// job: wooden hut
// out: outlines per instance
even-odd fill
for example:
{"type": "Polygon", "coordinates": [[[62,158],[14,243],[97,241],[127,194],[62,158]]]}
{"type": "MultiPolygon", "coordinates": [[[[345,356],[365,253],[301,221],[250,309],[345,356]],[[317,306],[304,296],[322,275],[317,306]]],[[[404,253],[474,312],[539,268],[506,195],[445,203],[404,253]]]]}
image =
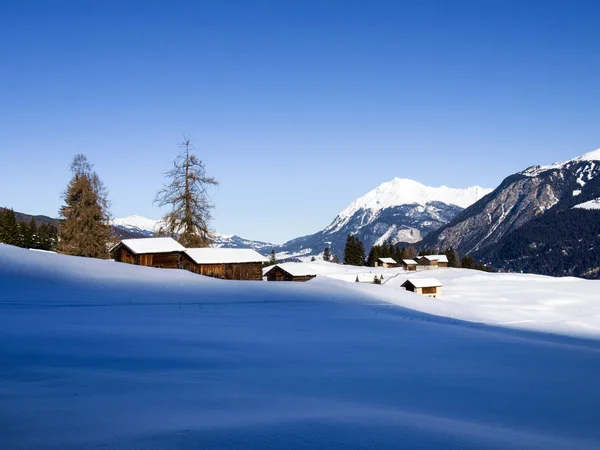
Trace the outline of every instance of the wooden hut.
{"type": "Polygon", "coordinates": [[[378,259],[375,264],[375,268],[380,266],[384,268],[393,268],[397,267],[398,263],[392,258],[388,257],[383,257],[385,258],[378,258],[378,259]]]}
{"type": "Polygon", "coordinates": [[[436,298],[442,298],[442,283],[438,280],[434,278],[412,278],[407,280],[400,286],[407,290],[414,293],[431,297],[436,298]]]}
{"type": "Polygon", "coordinates": [[[402,259],[400,263],[402,267],[406,270],[411,271],[416,271],[418,263],[414,260],[410,259],[402,259]]]}
{"type": "Polygon", "coordinates": [[[181,268],[182,253],[186,249],[171,237],[162,237],[160,238],[125,239],[110,249],[110,253],[114,255],[115,261],[137,265],[160,268],[181,268]]]}
{"type": "Polygon", "coordinates": [[[295,263],[291,262],[289,263],[283,263],[268,267],[263,270],[263,274],[267,279],[267,281],[291,281],[302,282],[309,281],[318,275],[311,265],[303,263],[295,263]]]}
{"type": "Polygon", "coordinates": [[[428,266],[437,268],[448,267],[448,260],[446,255],[427,255],[425,256],[420,256],[415,258],[419,265],[428,266]]]}
{"type": "Polygon", "coordinates": [[[233,280],[262,280],[262,265],[268,259],[251,249],[213,248],[193,248],[184,250],[182,262],[182,268],[198,274],[217,278],[233,280]]]}

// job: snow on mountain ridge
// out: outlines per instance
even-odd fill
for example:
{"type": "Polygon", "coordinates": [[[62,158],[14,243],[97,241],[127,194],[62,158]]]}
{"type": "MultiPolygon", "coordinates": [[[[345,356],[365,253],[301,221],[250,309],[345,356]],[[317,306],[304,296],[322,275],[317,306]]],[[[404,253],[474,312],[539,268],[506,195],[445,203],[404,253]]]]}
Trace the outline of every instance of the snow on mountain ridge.
{"type": "Polygon", "coordinates": [[[568,160],[551,164],[546,166],[536,165],[530,167],[518,173],[526,176],[533,177],[537,176],[541,174],[550,170],[554,170],[561,169],[567,165],[571,163],[586,162],[593,162],[600,161],[600,149],[596,149],[596,150],[586,153],[578,157],[568,160]]]}
{"type": "Polygon", "coordinates": [[[157,231],[160,224],[160,220],[155,220],[151,219],[138,215],[133,215],[127,217],[121,218],[117,218],[113,219],[111,223],[114,226],[131,229],[131,228],[139,230],[144,232],[153,233],[157,231]]]}
{"type": "Polygon", "coordinates": [[[464,189],[450,188],[446,186],[434,187],[426,186],[414,180],[395,177],[392,181],[384,183],[356,200],[340,213],[331,225],[325,229],[329,231],[334,231],[341,228],[353,215],[362,210],[367,211],[367,223],[378,212],[384,209],[406,204],[417,204],[424,207],[431,202],[437,201],[466,208],[493,190],[492,189],[475,186],[464,189]]]}

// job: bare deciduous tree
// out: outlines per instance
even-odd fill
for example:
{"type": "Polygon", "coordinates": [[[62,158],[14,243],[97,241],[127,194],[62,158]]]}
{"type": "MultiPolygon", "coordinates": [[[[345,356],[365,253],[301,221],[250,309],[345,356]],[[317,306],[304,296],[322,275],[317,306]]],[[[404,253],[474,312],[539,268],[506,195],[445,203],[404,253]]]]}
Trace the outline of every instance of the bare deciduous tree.
{"type": "Polygon", "coordinates": [[[212,218],[211,211],[213,207],[207,193],[209,187],[218,185],[218,181],[214,178],[206,175],[204,163],[191,152],[193,148],[189,137],[184,136],[184,141],[180,145],[181,151],[173,162],[173,168],[165,174],[167,181],[163,188],[158,193],[154,202],[160,206],[170,206],[171,210],[164,216],[158,234],[165,235],[178,236],[179,243],[188,248],[201,247],[207,247],[211,240],[211,232],[209,228],[209,222],[212,218]]]}

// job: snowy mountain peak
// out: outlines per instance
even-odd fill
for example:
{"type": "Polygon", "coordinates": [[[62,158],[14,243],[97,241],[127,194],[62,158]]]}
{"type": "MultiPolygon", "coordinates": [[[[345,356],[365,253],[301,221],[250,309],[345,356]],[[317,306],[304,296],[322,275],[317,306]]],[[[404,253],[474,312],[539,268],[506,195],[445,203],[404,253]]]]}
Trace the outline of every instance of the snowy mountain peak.
{"type": "Polygon", "coordinates": [[[596,150],[586,153],[578,157],[565,161],[559,162],[549,165],[544,166],[536,165],[523,170],[520,174],[531,177],[535,177],[541,174],[550,170],[559,170],[570,164],[574,163],[589,162],[594,162],[600,161],[600,149],[596,149],[596,150]]]}
{"type": "Polygon", "coordinates": [[[155,220],[147,218],[142,216],[137,215],[134,215],[123,218],[117,218],[112,220],[112,225],[129,230],[137,231],[146,234],[151,235],[158,230],[160,220],[155,220]]]}
{"type": "Polygon", "coordinates": [[[417,204],[423,206],[430,202],[437,201],[466,208],[493,190],[477,186],[461,189],[450,188],[445,186],[433,187],[426,186],[414,180],[402,178],[395,178],[391,181],[384,183],[356,200],[339,214],[339,218],[349,217],[361,209],[375,212],[386,208],[408,204],[417,204]]]}
{"type": "Polygon", "coordinates": [[[583,161],[600,161],[600,148],[593,151],[586,153],[580,157],[576,158],[576,160],[583,161]]]}

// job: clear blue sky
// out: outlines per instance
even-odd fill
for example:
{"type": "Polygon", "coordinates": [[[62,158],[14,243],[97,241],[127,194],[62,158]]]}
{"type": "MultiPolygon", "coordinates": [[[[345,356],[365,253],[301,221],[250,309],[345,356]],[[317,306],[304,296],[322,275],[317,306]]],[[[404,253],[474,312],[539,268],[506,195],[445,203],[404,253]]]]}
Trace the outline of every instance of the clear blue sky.
{"type": "Polygon", "coordinates": [[[595,1],[396,1],[317,1],[213,1],[207,2],[3,1],[0,10],[0,204],[25,212],[56,216],[68,178],[70,160],[77,151],[86,154],[109,189],[113,217],[138,214],[157,219],[162,212],[151,203],[184,133],[190,134],[209,171],[222,185],[211,192],[215,205],[213,227],[217,231],[277,243],[324,228],[351,201],[397,175],[431,185],[496,187],[504,177],[528,166],[568,159],[600,147],[600,4],[595,1]]]}

